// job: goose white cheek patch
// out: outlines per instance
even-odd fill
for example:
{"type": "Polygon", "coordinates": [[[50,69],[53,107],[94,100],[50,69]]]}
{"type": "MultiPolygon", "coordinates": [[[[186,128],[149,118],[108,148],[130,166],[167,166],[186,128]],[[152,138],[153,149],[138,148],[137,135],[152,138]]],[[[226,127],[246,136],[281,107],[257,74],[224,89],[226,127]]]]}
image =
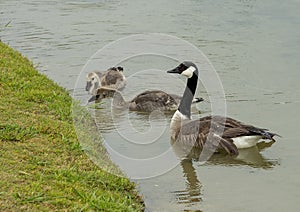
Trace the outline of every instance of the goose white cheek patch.
{"type": "Polygon", "coordinates": [[[195,72],[195,67],[191,66],[190,67],[181,73],[181,75],[183,75],[189,78],[191,78],[193,75],[194,70],[195,72]]]}

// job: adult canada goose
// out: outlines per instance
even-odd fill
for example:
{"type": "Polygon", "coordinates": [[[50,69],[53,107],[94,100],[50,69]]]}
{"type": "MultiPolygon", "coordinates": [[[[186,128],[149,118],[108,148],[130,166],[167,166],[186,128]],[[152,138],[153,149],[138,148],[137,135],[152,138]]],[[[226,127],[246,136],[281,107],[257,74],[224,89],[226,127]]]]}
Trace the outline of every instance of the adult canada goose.
{"type": "Polygon", "coordinates": [[[123,68],[121,67],[113,67],[103,72],[92,72],[87,74],[86,92],[87,90],[91,95],[96,95],[96,93],[97,89],[104,86],[105,87],[121,90],[126,86],[126,79],[123,73],[123,68]]]}
{"type": "MultiPolygon", "coordinates": [[[[151,90],[145,91],[139,94],[134,98],[130,101],[125,101],[122,95],[118,90],[109,88],[102,87],[97,89],[97,94],[90,98],[89,101],[90,102],[103,99],[104,98],[114,97],[113,100],[113,106],[117,108],[128,108],[133,111],[141,111],[150,112],[156,110],[169,111],[173,111],[177,109],[181,98],[180,96],[176,95],[169,94],[163,91],[157,90],[151,90]]],[[[192,100],[192,103],[196,103],[204,100],[201,98],[196,98],[192,100]]]]}
{"type": "Polygon", "coordinates": [[[191,104],[196,90],[198,79],[198,70],[196,65],[191,62],[183,62],[177,67],[167,72],[170,73],[175,73],[183,75],[188,78],[186,87],[181,101],[177,111],[173,115],[170,126],[171,136],[172,140],[183,143],[187,145],[203,147],[204,146],[213,151],[216,150],[224,150],[232,155],[238,155],[238,149],[246,148],[255,146],[260,139],[268,139],[274,141],[273,136],[278,135],[270,132],[266,129],[258,128],[248,124],[244,124],[232,118],[219,116],[208,116],[192,121],[191,118],[191,104]]]}

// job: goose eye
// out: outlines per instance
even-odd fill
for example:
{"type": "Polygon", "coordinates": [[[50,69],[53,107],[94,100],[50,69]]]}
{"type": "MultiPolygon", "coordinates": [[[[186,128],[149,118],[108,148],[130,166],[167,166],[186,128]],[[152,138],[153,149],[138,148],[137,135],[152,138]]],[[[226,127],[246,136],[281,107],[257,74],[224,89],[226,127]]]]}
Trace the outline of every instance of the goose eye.
{"type": "Polygon", "coordinates": [[[182,64],[180,64],[178,68],[180,71],[184,71],[186,67],[182,64]]]}
{"type": "Polygon", "coordinates": [[[187,64],[181,63],[179,69],[179,70],[183,72],[184,71],[190,67],[190,66],[185,65],[187,64]]]}

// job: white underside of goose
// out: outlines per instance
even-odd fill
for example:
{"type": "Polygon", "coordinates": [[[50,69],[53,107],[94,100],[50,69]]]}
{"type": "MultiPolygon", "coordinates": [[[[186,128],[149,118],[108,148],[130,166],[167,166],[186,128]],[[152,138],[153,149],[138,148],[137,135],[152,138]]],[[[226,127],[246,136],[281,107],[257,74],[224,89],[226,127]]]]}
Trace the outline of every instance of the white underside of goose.
{"type": "Polygon", "coordinates": [[[242,136],[238,137],[232,138],[233,142],[238,149],[250,148],[251,147],[255,146],[262,137],[263,136],[242,136]]]}

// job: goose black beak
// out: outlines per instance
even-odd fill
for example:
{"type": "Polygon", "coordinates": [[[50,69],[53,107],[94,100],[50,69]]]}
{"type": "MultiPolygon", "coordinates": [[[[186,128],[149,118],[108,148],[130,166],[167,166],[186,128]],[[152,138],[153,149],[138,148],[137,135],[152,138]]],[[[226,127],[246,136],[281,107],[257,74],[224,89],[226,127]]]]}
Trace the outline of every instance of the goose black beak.
{"type": "Polygon", "coordinates": [[[99,96],[100,95],[95,95],[91,97],[88,101],[88,102],[92,102],[98,100],[99,96]]]}
{"type": "Polygon", "coordinates": [[[86,91],[90,91],[89,90],[92,85],[93,84],[89,81],[88,81],[85,88],[86,91]]]}
{"type": "Polygon", "coordinates": [[[196,100],[196,102],[201,102],[205,100],[201,97],[199,98],[195,98],[196,100]]]}
{"type": "Polygon", "coordinates": [[[167,71],[167,73],[173,73],[180,74],[181,73],[178,67],[175,68],[171,70],[167,71]]]}

